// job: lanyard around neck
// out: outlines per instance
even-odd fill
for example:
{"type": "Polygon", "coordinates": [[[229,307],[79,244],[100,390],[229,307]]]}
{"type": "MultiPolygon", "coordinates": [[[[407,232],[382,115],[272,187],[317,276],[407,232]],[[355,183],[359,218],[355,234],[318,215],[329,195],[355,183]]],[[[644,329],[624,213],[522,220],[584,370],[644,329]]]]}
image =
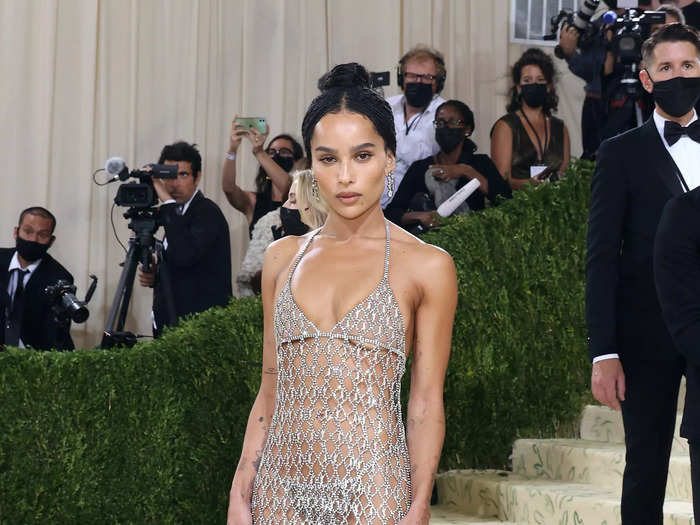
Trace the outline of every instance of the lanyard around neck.
{"type": "Polygon", "coordinates": [[[410,125],[408,123],[406,117],[406,106],[405,101],[403,105],[404,120],[406,127],[405,135],[408,136],[409,132],[418,124],[427,110],[429,105],[421,112],[416,116],[413,119],[410,125]]]}
{"type": "Polygon", "coordinates": [[[548,144],[549,138],[547,122],[547,118],[545,115],[544,120],[545,133],[544,142],[544,148],[541,142],[538,134],[532,123],[530,121],[524,111],[521,108],[521,112],[526,122],[529,126],[535,136],[537,142],[538,150],[537,148],[538,161],[543,161],[546,148],[548,144]]]}

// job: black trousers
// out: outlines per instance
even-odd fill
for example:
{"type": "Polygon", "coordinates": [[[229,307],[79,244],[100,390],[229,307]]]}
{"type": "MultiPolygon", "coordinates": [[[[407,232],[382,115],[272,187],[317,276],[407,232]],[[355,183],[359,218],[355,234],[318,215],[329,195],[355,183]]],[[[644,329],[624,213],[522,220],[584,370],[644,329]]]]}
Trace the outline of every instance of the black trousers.
{"type": "Polygon", "coordinates": [[[677,411],[677,400],[684,364],[682,358],[669,361],[647,361],[627,360],[623,362],[626,384],[625,400],[622,404],[622,414],[625,433],[626,455],[626,465],[624,473],[621,505],[622,525],[663,525],[663,506],[667,480],[669,462],[677,411]]]}

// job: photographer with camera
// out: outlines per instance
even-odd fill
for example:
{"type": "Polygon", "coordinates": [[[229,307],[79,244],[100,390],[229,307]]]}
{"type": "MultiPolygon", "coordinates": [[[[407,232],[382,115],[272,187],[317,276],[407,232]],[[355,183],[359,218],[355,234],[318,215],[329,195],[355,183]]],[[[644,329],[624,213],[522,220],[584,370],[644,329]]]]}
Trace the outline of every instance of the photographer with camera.
{"type": "Polygon", "coordinates": [[[152,178],[154,188],[160,201],[159,220],[165,230],[163,261],[157,261],[147,272],[142,266],[139,270],[140,285],[154,288],[153,310],[154,336],[160,335],[163,326],[171,324],[166,315],[169,288],[172,292],[175,312],[178,319],[188,314],[204,311],[211,307],[227,305],[232,295],[230,242],[228,224],[216,203],[206,198],[197,187],[202,177],[200,154],[195,145],[184,142],[179,142],[163,147],[158,164],[177,165],[177,177],[173,179],[152,178]],[[170,282],[165,284],[161,266],[166,266],[170,282]]]}
{"type": "Polygon", "coordinates": [[[30,207],[21,212],[18,224],[14,229],[16,248],[0,248],[0,317],[3,329],[0,333],[0,343],[5,346],[30,347],[41,350],[72,350],[74,345],[70,335],[70,321],[59,323],[52,313],[52,305],[45,295],[45,289],[61,281],[72,283],[74,278],[65,268],[46,252],[56,240],[54,234],[56,223],[54,215],[43,207],[30,207]]]}
{"type": "Polygon", "coordinates": [[[577,14],[577,18],[563,24],[560,32],[559,45],[554,53],[560,58],[565,59],[571,72],[586,82],[584,87],[585,97],[581,117],[581,127],[583,150],[581,158],[590,160],[594,159],[601,140],[600,131],[603,127],[607,112],[603,99],[603,86],[604,68],[606,60],[610,55],[608,49],[609,37],[604,30],[604,22],[602,17],[590,20],[598,4],[589,0],[582,5],[582,10],[577,14]]]}
{"type": "Polygon", "coordinates": [[[700,39],[692,27],[672,23],[656,31],[642,46],[643,68],[638,75],[643,88],[654,97],[654,114],[641,126],[603,142],[600,148],[592,181],[587,247],[586,276],[586,313],[590,356],[593,362],[591,381],[593,395],[600,402],[621,412],[625,431],[626,457],[621,506],[623,524],[662,523],[664,498],[677,409],[677,400],[684,363],[675,348],[663,320],[653,274],[653,245],[661,214],[668,200],[700,185],[700,135],[694,105],[700,96],[700,39]]]}

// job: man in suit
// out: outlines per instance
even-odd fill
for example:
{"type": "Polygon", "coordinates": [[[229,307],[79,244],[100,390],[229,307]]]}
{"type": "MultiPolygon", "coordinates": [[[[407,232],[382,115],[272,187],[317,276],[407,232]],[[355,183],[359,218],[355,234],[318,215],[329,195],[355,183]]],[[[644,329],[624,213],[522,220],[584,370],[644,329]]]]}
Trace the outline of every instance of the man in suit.
{"type": "Polygon", "coordinates": [[[165,229],[163,261],[158,261],[149,273],[140,268],[139,278],[141,285],[154,287],[153,315],[154,319],[154,335],[159,335],[163,326],[175,324],[177,320],[168,319],[168,296],[172,296],[177,319],[191,313],[201,312],[213,306],[225,306],[232,296],[230,240],[228,225],[219,207],[212,201],[204,197],[197,187],[201,179],[201,157],[195,146],[184,142],[179,142],[163,147],[158,163],[179,166],[177,179],[153,179],[154,187],[161,202],[159,218],[165,229]],[[162,271],[165,266],[167,272],[162,271]]]}
{"type": "Polygon", "coordinates": [[[16,248],[0,248],[0,318],[2,329],[0,333],[0,343],[5,346],[30,347],[43,350],[56,349],[73,349],[74,345],[70,335],[70,322],[60,323],[55,320],[43,289],[61,280],[73,283],[73,276],[47,252],[55,240],[56,219],[49,211],[41,207],[31,207],[21,212],[18,224],[14,229],[16,248]]]}
{"type": "Polygon", "coordinates": [[[691,138],[697,132],[691,123],[697,120],[693,106],[700,95],[700,43],[695,29],[679,24],[672,24],[657,31],[642,46],[644,68],[639,75],[643,88],[654,96],[655,109],[651,118],[640,127],[608,140],[601,145],[593,180],[587,245],[586,280],[586,312],[590,355],[593,362],[591,383],[594,397],[603,404],[622,412],[625,431],[626,457],[621,506],[623,524],[662,524],[663,505],[680,381],[685,364],[675,349],[663,320],[653,278],[653,241],[662,211],[669,199],[700,185],[700,145],[691,138]]]}
{"type": "Polygon", "coordinates": [[[677,348],[686,360],[687,393],[680,435],[688,439],[691,459],[691,475],[695,516],[700,516],[700,187],[668,201],[661,218],[655,239],[654,264],[655,278],[658,295],[666,323],[677,348]]]}

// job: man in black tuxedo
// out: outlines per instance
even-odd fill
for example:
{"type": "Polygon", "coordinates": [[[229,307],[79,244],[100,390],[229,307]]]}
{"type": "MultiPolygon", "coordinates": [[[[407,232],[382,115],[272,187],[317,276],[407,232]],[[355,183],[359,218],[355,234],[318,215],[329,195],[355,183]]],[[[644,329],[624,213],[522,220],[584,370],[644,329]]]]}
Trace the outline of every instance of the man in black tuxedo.
{"type": "Polygon", "coordinates": [[[668,202],[661,218],[656,236],[654,256],[655,277],[658,294],[665,320],[677,348],[686,359],[686,400],[680,434],[689,440],[694,510],[695,516],[700,516],[700,187],[689,192],[668,202]]]}
{"type": "Polygon", "coordinates": [[[622,521],[624,525],[659,524],[663,522],[663,505],[680,381],[685,364],[675,349],[662,317],[653,278],[653,243],[662,210],[669,199],[700,185],[700,149],[697,118],[693,107],[700,94],[700,42],[694,29],[680,24],[673,24],[657,30],[642,46],[644,68],[639,76],[645,90],[655,98],[655,111],[645,125],[603,142],[593,178],[587,247],[586,280],[586,312],[590,354],[593,361],[591,384],[594,397],[603,404],[621,411],[625,430],[626,460],[621,503],[622,521]]]}
{"type": "Polygon", "coordinates": [[[153,315],[154,319],[154,335],[158,336],[164,326],[175,324],[179,318],[191,313],[201,312],[211,307],[227,305],[232,295],[230,242],[228,225],[219,207],[200,192],[197,187],[201,179],[201,157],[195,146],[184,142],[179,142],[163,147],[158,163],[179,166],[177,179],[153,179],[154,187],[162,204],[159,216],[165,230],[163,261],[158,261],[148,274],[142,267],[138,273],[141,285],[154,287],[153,315]],[[170,294],[173,300],[176,319],[169,319],[167,313],[170,294]],[[167,272],[162,271],[163,267],[167,268],[167,272]]]}
{"type": "Polygon", "coordinates": [[[2,329],[0,333],[0,345],[9,346],[30,347],[41,350],[58,349],[73,349],[74,345],[70,335],[70,323],[56,323],[44,293],[45,286],[54,285],[59,279],[73,283],[73,277],[67,270],[47,253],[55,238],[56,219],[49,211],[41,207],[31,207],[23,211],[20,215],[18,226],[14,228],[15,248],[0,248],[0,318],[2,329]]]}

